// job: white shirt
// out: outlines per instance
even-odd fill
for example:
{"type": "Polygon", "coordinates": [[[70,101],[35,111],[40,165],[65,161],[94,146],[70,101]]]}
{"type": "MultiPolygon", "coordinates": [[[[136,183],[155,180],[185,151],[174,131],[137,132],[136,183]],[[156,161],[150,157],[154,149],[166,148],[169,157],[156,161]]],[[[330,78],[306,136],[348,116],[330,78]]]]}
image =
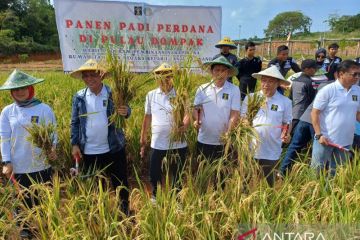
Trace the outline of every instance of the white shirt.
{"type": "Polygon", "coordinates": [[[194,103],[196,105],[202,105],[204,113],[201,117],[202,124],[198,135],[198,141],[205,144],[214,145],[221,145],[220,140],[221,135],[227,131],[230,118],[230,114],[231,110],[240,111],[240,91],[238,87],[227,81],[226,81],[221,88],[216,87],[214,83],[207,83],[200,86],[197,90],[194,103]]]}
{"type": "Polygon", "coordinates": [[[84,154],[101,154],[106,153],[110,151],[108,140],[108,124],[109,124],[106,112],[107,108],[108,100],[108,94],[106,89],[104,85],[103,85],[102,89],[98,95],[96,95],[90,91],[90,89],[87,90],[85,98],[87,114],[86,127],[86,137],[87,137],[84,150],[84,154]]]}
{"type": "MultiPolygon", "coordinates": [[[[11,161],[14,173],[19,174],[36,172],[41,171],[50,167],[50,165],[45,164],[45,159],[41,154],[41,149],[33,146],[27,139],[29,135],[28,131],[23,127],[30,126],[32,122],[40,123],[42,122],[56,124],[54,113],[49,106],[43,103],[28,108],[20,107],[14,103],[7,106],[2,110],[0,118],[1,153],[2,157],[2,161],[11,161]]],[[[57,137],[55,134],[53,141],[56,145],[57,137]]]]}
{"type": "Polygon", "coordinates": [[[329,84],[321,89],[317,94],[314,101],[313,108],[320,110],[320,123],[321,133],[332,142],[344,146],[352,145],[355,129],[356,115],[360,110],[360,86],[354,85],[347,91],[337,79],[334,83],[329,84]]]}
{"type": "MultiPolygon", "coordinates": [[[[281,128],[282,124],[287,124],[291,123],[292,119],[292,104],[290,100],[276,91],[274,95],[270,98],[266,98],[266,106],[261,108],[255,117],[252,123],[259,136],[259,142],[256,147],[255,156],[253,156],[257,159],[278,160],[281,154],[282,149],[281,148],[282,143],[281,138],[281,134],[282,130],[281,128]]],[[[248,97],[246,97],[242,106],[241,113],[242,116],[246,116],[247,108],[248,97]]],[[[263,94],[261,90],[259,94],[263,94]]],[[[254,139],[254,143],[256,142],[254,139]]]]}
{"type": "Polygon", "coordinates": [[[187,146],[186,142],[170,142],[170,135],[172,128],[172,120],[173,122],[172,113],[172,107],[170,101],[171,98],[175,97],[175,90],[173,89],[167,94],[163,93],[160,88],[151,91],[147,93],[145,104],[145,114],[152,116],[151,127],[152,136],[151,139],[151,146],[153,149],[164,150],[183,148],[187,146]]]}

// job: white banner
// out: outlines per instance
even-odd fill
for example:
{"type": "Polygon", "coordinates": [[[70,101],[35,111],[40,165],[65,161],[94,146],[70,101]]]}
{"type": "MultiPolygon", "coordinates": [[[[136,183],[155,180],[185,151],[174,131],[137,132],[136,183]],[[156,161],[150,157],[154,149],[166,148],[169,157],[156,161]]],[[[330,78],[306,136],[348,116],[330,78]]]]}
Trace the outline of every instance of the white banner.
{"type": "Polygon", "coordinates": [[[59,35],[64,71],[68,72],[76,69],[90,58],[101,60],[106,52],[106,46],[110,47],[121,59],[125,59],[132,67],[134,72],[148,72],[163,62],[174,63],[179,63],[190,53],[200,58],[202,62],[210,61],[219,51],[214,45],[221,39],[221,7],[189,6],[167,6],[149,5],[145,3],[137,3],[106,1],[72,0],[54,0],[57,27],[59,35]]]}

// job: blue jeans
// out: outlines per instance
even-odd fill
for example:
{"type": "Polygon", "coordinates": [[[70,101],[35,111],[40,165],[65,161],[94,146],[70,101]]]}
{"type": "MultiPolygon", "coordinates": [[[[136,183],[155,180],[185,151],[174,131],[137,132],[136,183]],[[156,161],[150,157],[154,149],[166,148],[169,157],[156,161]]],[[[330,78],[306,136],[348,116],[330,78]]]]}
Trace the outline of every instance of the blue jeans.
{"type": "Polygon", "coordinates": [[[291,170],[291,168],[293,164],[297,157],[298,152],[304,148],[308,143],[308,142],[312,140],[314,135],[314,130],[312,124],[303,121],[299,121],[294,130],[294,134],[291,141],[284,158],[281,163],[280,170],[280,172],[284,175],[291,170]]]}
{"type": "MultiPolygon", "coordinates": [[[[340,150],[334,147],[324,145],[320,144],[317,140],[314,140],[313,145],[313,150],[312,154],[311,167],[315,169],[316,170],[318,174],[323,170],[324,170],[327,165],[329,166],[329,171],[330,177],[334,177],[336,172],[336,169],[337,165],[343,165],[350,156],[347,152],[343,151],[340,150]]],[[[345,146],[343,147],[348,148],[351,146],[347,145],[349,146],[345,146]]]]}

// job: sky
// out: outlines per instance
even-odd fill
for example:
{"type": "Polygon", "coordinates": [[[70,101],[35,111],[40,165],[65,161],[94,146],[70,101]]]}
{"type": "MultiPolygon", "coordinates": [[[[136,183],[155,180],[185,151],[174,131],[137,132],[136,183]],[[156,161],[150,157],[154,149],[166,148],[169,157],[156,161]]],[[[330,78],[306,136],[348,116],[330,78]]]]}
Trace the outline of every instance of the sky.
{"type": "Polygon", "coordinates": [[[311,32],[322,31],[328,31],[329,27],[325,20],[327,20],[330,14],[347,15],[355,15],[360,13],[360,0],[222,0],[218,1],[210,0],[151,0],[139,1],[127,0],[127,2],[143,2],[154,5],[175,5],[198,6],[222,6],[222,37],[227,36],[233,39],[239,39],[239,33],[241,39],[255,36],[260,37],[264,37],[264,29],[266,29],[270,20],[271,20],[279,13],[287,11],[300,11],[305,15],[312,19],[311,32]]]}

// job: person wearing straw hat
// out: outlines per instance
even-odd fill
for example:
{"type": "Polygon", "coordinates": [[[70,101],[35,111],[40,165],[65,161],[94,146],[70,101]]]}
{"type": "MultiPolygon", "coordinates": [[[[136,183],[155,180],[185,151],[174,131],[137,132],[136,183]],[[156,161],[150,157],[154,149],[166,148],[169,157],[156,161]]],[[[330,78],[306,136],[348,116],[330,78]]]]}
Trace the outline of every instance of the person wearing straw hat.
{"type": "MultiPolygon", "coordinates": [[[[233,54],[229,51],[237,48],[233,41],[228,37],[224,37],[223,39],[218,42],[215,46],[215,47],[220,49],[220,53],[214,56],[213,59],[214,60],[221,56],[223,56],[234,66],[236,65],[238,60],[236,55],[233,54]]],[[[232,77],[228,77],[227,81],[231,82],[232,84],[232,77]]]]}
{"type": "MultiPolygon", "coordinates": [[[[152,201],[156,200],[157,185],[161,185],[162,173],[162,160],[166,157],[170,163],[170,169],[173,179],[173,186],[180,188],[179,180],[181,171],[182,170],[186,159],[187,147],[187,142],[171,142],[170,135],[171,135],[173,119],[172,114],[173,107],[170,100],[176,95],[176,91],[173,86],[172,80],[174,75],[174,69],[171,65],[164,63],[152,71],[159,87],[147,93],[145,104],[145,114],[142,126],[140,141],[141,146],[141,150],[140,154],[143,159],[145,156],[145,150],[147,143],[148,130],[151,126],[151,142],[150,165],[150,181],[152,185],[152,201]]],[[[185,132],[191,122],[189,116],[185,116],[183,120],[183,127],[179,131],[185,132]]]]}
{"type": "Polygon", "coordinates": [[[223,154],[224,147],[220,137],[232,129],[238,120],[240,111],[240,92],[239,88],[226,80],[229,76],[237,76],[237,68],[227,61],[225,57],[221,56],[214,60],[206,63],[203,65],[208,68],[212,76],[211,82],[202,85],[197,89],[194,102],[195,107],[193,114],[195,120],[194,125],[199,131],[197,141],[197,147],[199,154],[201,154],[211,161],[220,158],[223,154]]]}
{"type": "Polygon", "coordinates": [[[357,84],[360,78],[360,66],[352,60],[345,60],[338,65],[337,72],[338,79],[333,83],[329,84],[319,91],[315,98],[311,114],[312,123],[315,132],[312,155],[311,167],[319,173],[323,170],[328,163],[330,177],[334,176],[336,172],[336,167],[345,163],[348,157],[347,152],[343,151],[336,146],[340,146],[348,149],[352,144],[355,131],[355,122],[360,120],[360,88],[357,84]]]}
{"type": "MultiPolygon", "coordinates": [[[[282,142],[287,143],[290,141],[290,132],[292,117],[292,110],[291,101],[286,97],[280,94],[277,89],[280,84],[286,86],[290,85],[290,82],[284,78],[276,66],[272,66],[258,73],[254,73],[252,76],[256,78],[260,78],[261,88],[259,94],[265,97],[265,105],[261,107],[251,124],[255,127],[259,137],[258,146],[257,144],[254,158],[260,166],[267,181],[270,186],[274,186],[274,170],[280,157],[282,149],[282,142]]],[[[241,112],[241,116],[245,118],[248,107],[248,95],[242,105],[241,112]]]]}
{"type": "MultiPolygon", "coordinates": [[[[27,140],[29,133],[25,127],[31,127],[32,124],[38,124],[43,123],[56,125],[55,116],[51,108],[46,104],[35,98],[35,92],[34,85],[42,82],[45,80],[36,78],[18,70],[14,70],[7,79],[5,83],[0,88],[0,90],[9,90],[14,103],[6,106],[2,111],[0,117],[1,152],[3,167],[2,172],[16,184],[28,189],[33,183],[43,183],[51,181],[52,172],[51,167],[47,161],[45,155],[40,148],[35,147],[32,143],[27,140]]],[[[37,196],[31,197],[25,194],[24,202],[29,208],[39,203],[37,196]]],[[[53,146],[50,154],[48,156],[50,161],[56,159],[56,147],[57,137],[55,133],[53,137],[53,146]]],[[[28,229],[23,229],[20,235],[32,235],[28,229]]]]}
{"type": "Polygon", "coordinates": [[[72,72],[70,76],[74,78],[80,79],[85,83],[86,87],[75,94],[72,103],[71,130],[71,136],[72,154],[74,158],[82,157],[83,169],[86,172],[97,170],[105,170],[105,174],[110,177],[112,185],[116,190],[117,187],[124,186],[120,190],[121,209],[127,215],[129,204],[128,200],[129,194],[128,189],[127,164],[125,148],[125,137],[122,129],[118,129],[115,124],[109,122],[109,117],[116,111],[127,119],[131,115],[131,110],[129,106],[122,106],[118,109],[115,109],[112,97],[111,88],[102,82],[106,76],[106,70],[101,67],[95,60],[91,59],[86,62],[78,69],[72,72]]]}

